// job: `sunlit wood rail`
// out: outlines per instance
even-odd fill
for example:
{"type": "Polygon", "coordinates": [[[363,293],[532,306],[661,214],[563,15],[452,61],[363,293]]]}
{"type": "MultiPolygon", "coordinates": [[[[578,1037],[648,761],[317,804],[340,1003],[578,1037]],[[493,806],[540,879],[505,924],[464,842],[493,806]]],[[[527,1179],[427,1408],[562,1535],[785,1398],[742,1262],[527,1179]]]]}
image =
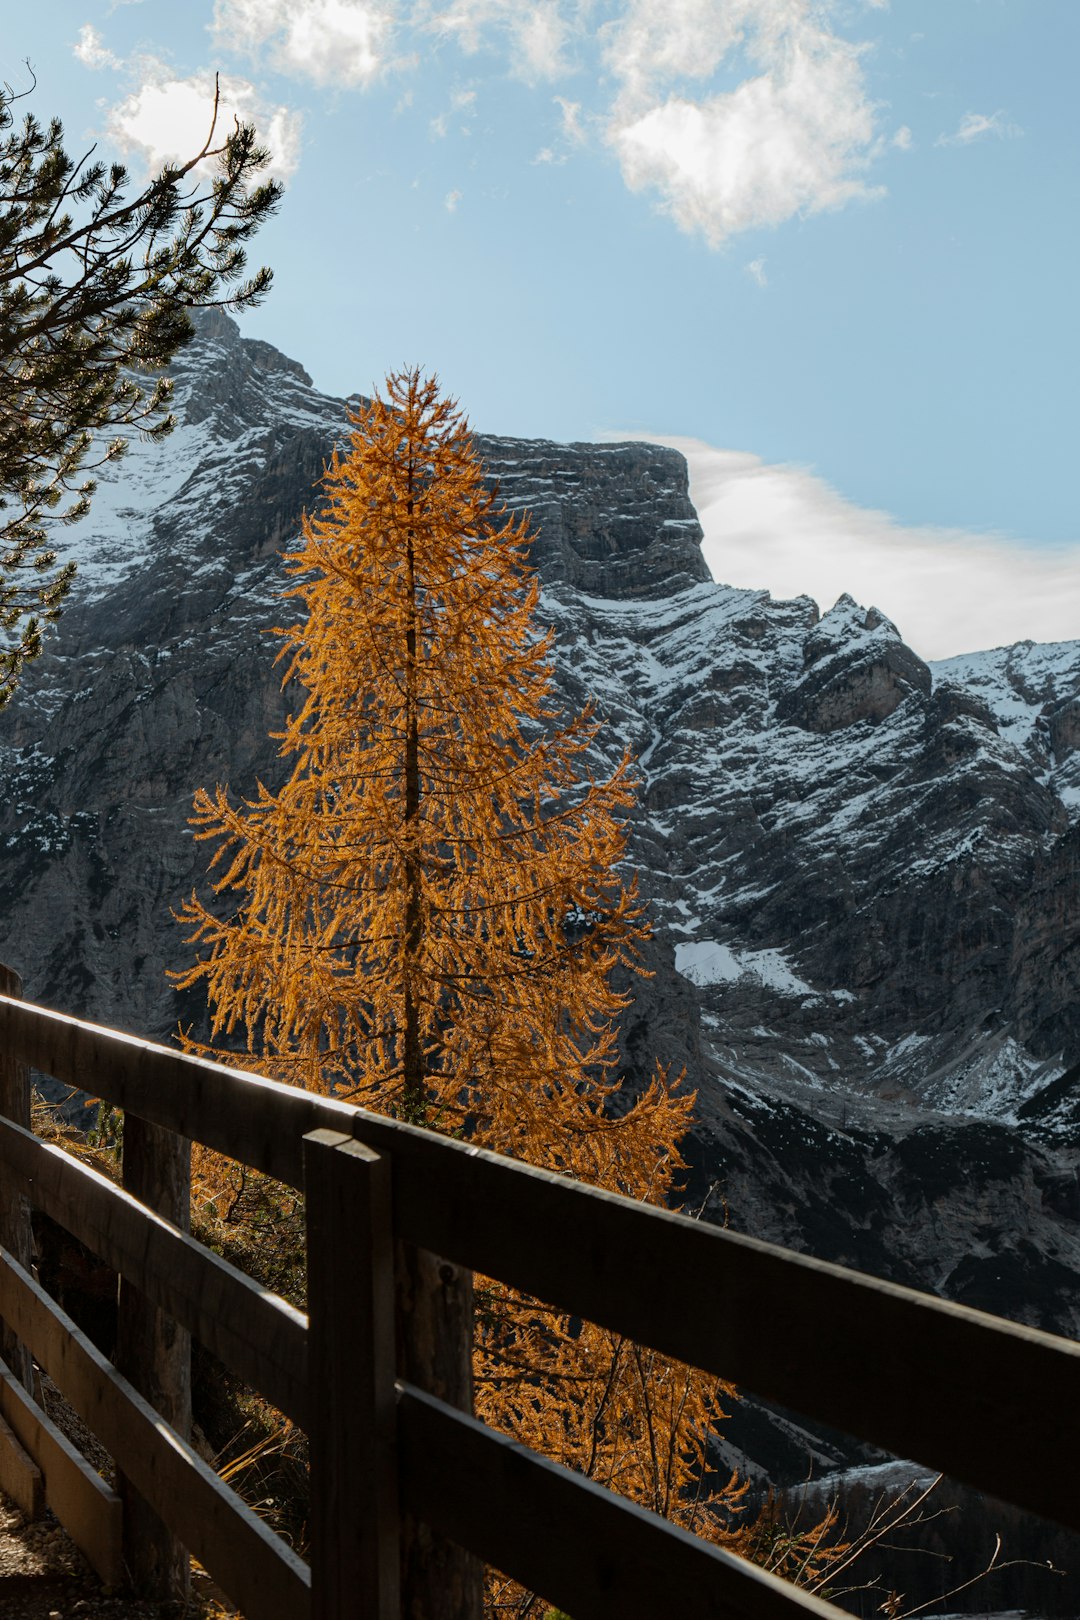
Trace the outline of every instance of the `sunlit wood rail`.
{"type": "Polygon", "coordinates": [[[481,1272],[814,1418],[1072,1528],[1080,1530],[1080,1494],[1068,1483],[1080,1445],[1080,1345],[616,1196],[348,1106],[0,996],[0,1063],[23,1064],[188,1139],[194,1139],[306,1192],[310,1317],[293,1310],[112,1183],[8,1118],[0,1118],[0,1169],[9,1206],[21,1195],[53,1217],[307,1431],[311,1446],[313,1562],[306,1566],[211,1471],[54,1304],[9,1247],[0,1254],[0,1320],[27,1345],[138,1490],[251,1620],[341,1620],[360,1614],[393,1620],[403,1611],[398,1581],[398,1507],[583,1620],[729,1617],[778,1620],[840,1612],[536,1455],[395,1373],[395,1241],[481,1272]]]}

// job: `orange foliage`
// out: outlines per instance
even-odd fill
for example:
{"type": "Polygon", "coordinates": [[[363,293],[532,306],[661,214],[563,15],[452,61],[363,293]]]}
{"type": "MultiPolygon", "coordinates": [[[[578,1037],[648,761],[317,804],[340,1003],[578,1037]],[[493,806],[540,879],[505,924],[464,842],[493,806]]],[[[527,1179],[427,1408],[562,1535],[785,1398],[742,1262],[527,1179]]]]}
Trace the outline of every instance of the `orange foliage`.
{"type": "MultiPolygon", "coordinates": [[[[644,1095],[615,1113],[618,1014],[631,998],[612,984],[616,968],[634,968],[647,925],[634,883],[621,870],[632,787],[628,757],[606,779],[592,777],[586,760],[598,726],[590,711],[566,721],[552,706],[551,635],[537,630],[538,582],[527,565],[528,531],[488,490],[463,417],[415,370],[389,377],[386,396],[355,414],[350,448],[327,469],[323,510],[303,523],[303,545],[286,559],[301,616],[282,634],[286,681],[303,695],[278,740],[292,771],[284,786],[235,805],[224,787],[195,796],[196,837],[216,841],[217,907],[192,897],[180,913],[204,952],[178,983],[205,985],[212,1011],[212,1043],[243,1044],[243,1061],[273,1077],[351,1099],[637,1199],[667,1202],[693,1102],[659,1075],[644,1095]]],[[[547,1454],[712,1538],[743,1542],[723,1525],[740,1492],[734,1482],[715,1492],[705,1482],[705,1440],[722,1415],[717,1382],[478,1278],[476,1364],[477,1414],[547,1454]]],[[[524,1594],[493,1578],[489,1601],[502,1610],[529,1603],[524,1594]]]]}
{"type": "Polygon", "coordinates": [[[550,639],[534,629],[538,585],[526,566],[527,525],[506,515],[488,491],[464,423],[450,402],[414,374],[389,379],[388,396],[358,414],[349,455],[335,457],[325,479],[327,506],[304,524],[303,547],[286,559],[304,615],[284,636],[285,677],[306,693],[280,737],[280,754],[294,763],[287,784],[235,807],[224,788],[195,796],[197,837],[218,840],[216,893],[240,896],[234,914],[221,918],[193,896],[181,913],[207,951],[179,983],[206,982],[216,1037],[242,1031],[250,1058],[265,1072],[446,1130],[463,1129],[486,1146],[594,1180],[614,1172],[633,1125],[613,1131],[603,1108],[615,1059],[615,1016],[628,998],[611,987],[612,969],[631,962],[645,927],[635,885],[617,871],[626,840],[620,816],[632,802],[626,759],[607,781],[590,780],[584,761],[597,727],[589,713],[559,726],[550,703],[550,639]]]}

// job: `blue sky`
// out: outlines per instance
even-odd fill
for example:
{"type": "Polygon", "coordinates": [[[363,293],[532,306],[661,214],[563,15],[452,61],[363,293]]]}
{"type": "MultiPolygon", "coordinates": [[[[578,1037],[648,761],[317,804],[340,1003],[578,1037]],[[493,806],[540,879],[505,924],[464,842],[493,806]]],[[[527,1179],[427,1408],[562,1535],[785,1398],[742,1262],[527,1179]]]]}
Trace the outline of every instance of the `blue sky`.
{"type": "Polygon", "coordinates": [[[199,143],[212,72],[221,72],[227,99],[259,124],[287,186],[284,206],[254,250],[275,267],[275,290],[243,327],[303,361],[322,389],[366,392],[387,370],[412,361],[437,370],[480,430],[567,439],[624,436],[675,438],[687,449],[716,577],[831,602],[843,588],[887,611],[928,657],[1024,638],[1080,635],[1080,527],[1076,503],[1078,178],[1074,69],[1080,54],[1080,6],[1073,0],[342,0],[54,0],[36,9],[0,0],[7,81],[21,88],[28,57],[39,79],[34,108],[63,116],[70,142],[120,150],[136,174],[199,143]]]}

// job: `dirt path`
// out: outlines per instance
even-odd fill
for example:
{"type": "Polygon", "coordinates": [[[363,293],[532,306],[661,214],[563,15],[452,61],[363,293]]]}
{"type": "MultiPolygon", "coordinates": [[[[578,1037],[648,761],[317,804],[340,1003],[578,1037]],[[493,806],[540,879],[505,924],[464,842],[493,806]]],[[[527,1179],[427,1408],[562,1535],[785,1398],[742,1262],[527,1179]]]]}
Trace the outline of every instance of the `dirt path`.
{"type": "Polygon", "coordinates": [[[4,1620],[105,1620],[180,1620],[181,1614],[188,1617],[221,1615],[223,1611],[212,1603],[194,1602],[184,1610],[179,1606],[108,1595],[73,1543],[51,1515],[37,1523],[28,1524],[10,1500],[0,1493],[0,1617],[4,1620]]]}

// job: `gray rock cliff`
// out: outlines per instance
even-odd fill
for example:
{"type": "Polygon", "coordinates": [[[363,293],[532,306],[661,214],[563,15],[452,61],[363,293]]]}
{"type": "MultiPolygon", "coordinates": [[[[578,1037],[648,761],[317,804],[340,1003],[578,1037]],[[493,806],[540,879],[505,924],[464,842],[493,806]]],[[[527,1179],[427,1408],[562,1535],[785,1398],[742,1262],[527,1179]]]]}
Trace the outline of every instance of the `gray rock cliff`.
{"type": "MultiPolygon", "coordinates": [[[[698,1097],[687,1197],[735,1227],[1065,1332],[1080,1333],[1080,830],[1080,644],[1026,645],[926,666],[883,613],[844,598],[823,616],[808,598],[787,602],[710,581],[681,456],[648,444],[562,445],[485,437],[478,443],[506,501],[533,514],[545,614],[556,629],[560,687],[570,706],[594,699],[608,721],[607,752],[635,749],[642,784],[631,849],[658,924],[649,966],[623,1030],[628,1074],[640,1081],[657,1055],[685,1069],[698,1097]]],[[[28,994],[47,1004],[163,1039],[198,1008],[180,1005],[164,974],[189,956],[170,911],[205,875],[205,857],[186,824],[194,788],[226,781],[241,794],[277,769],[270,734],[284,712],[270,629],[282,619],[280,562],[334,444],[347,430],[346,403],[319,395],[301,367],[219,317],[207,320],[177,366],[178,433],[161,448],[135,446],[73,539],[82,567],[74,603],[0,725],[0,956],[24,973],[28,994]]]]}

